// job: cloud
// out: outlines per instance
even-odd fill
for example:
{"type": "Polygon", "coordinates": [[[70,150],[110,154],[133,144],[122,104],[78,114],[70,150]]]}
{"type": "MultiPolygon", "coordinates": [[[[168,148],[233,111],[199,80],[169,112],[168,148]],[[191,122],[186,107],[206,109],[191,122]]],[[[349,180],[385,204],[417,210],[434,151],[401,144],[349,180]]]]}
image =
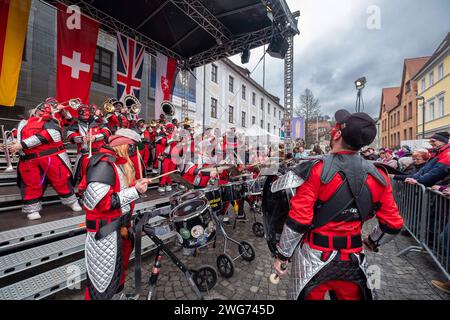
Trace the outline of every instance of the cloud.
{"type": "MultiPolygon", "coordinates": [[[[413,1],[409,0],[348,0],[344,1],[326,0],[287,0],[291,11],[300,10],[301,14],[299,21],[300,35],[295,37],[294,54],[294,90],[295,102],[306,88],[310,88],[321,103],[322,113],[331,115],[338,109],[345,107],[353,111],[357,94],[353,82],[361,76],[366,76],[368,82],[363,94],[365,110],[373,116],[378,116],[381,88],[400,85],[404,58],[410,58],[431,55],[450,29],[450,20],[447,15],[450,10],[450,0],[413,1]],[[372,30],[367,27],[367,21],[370,16],[367,12],[368,6],[377,6],[380,11],[380,30],[372,30]]],[[[265,86],[267,90],[283,99],[284,92],[283,75],[284,61],[266,55],[266,68],[265,86]]],[[[243,66],[252,71],[255,67],[263,54],[263,48],[252,49],[250,62],[243,66]]],[[[252,75],[258,82],[262,83],[262,61],[252,75]]],[[[239,55],[231,59],[240,65],[239,55]]]]}

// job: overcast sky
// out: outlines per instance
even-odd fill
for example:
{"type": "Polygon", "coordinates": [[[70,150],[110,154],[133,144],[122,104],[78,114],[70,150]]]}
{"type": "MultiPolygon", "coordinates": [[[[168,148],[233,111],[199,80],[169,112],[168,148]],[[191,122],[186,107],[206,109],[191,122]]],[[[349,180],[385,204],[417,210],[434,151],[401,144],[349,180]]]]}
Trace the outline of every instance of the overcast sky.
{"type": "MultiPolygon", "coordinates": [[[[382,87],[400,86],[404,59],[431,55],[450,30],[450,0],[444,0],[305,0],[286,0],[292,12],[299,10],[301,14],[298,25],[301,33],[294,38],[294,87],[295,103],[298,103],[299,95],[307,88],[311,89],[316,97],[320,100],[322,114],[334,115],[335,111],[343,107],[354,111],[356,96],[354,81],[361,76],[366,76],[367,82],[363,95],[365,111],[374,116],[378,115],[382,87]],[[371,6],[378,6],[380,14],[380,29],[373,29],[377,25],[371,24],[371,29],[367,27],[368,20],[373,22],[373,10],[371,6]]],[[[267,90],[284,100],[283,77],[284,61],[266,55],[266,70],[265,85],[267,90]]],[[[258,48],[251,51],[250,63],[242,65],[252,71],[263,54],[263,48],[258,48]]],[[[252,75],[262,85],[262,61],[252,75]]],[[[240,65],[240,56],[235,56],[231,59],[240,65]]]]}

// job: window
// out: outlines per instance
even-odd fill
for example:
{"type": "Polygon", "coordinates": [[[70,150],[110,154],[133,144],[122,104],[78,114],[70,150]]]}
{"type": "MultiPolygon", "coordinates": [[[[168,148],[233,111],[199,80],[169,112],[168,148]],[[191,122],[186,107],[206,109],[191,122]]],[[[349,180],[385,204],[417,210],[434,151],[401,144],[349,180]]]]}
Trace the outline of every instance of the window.
{"type": "Polygon", "coordinates": [[[246,86],[244,85],[242,85],[242,91],[241,89],[242,93],[242,99],[245,100],[246,100],[246,86]]]}
{"type": "Polygon", "coordinates": [[[438,67],[438,80],[439,80],[443,79],[444,75],[444,66],[442,62],[438,67]]]}
{"type": "Polygon", "coordinates": [[[229,90],[230,92],[234,92],[234,78],[231,76],[229,76],[229,90]]]}
{"type": "Polygon", "coordinates": [[[405,89],[406,93],[410,92],[411,88],[411,86],[410,81],[408,81],[405,86],[405,89]]]}
{"type": "Polygon", "coordinates": [[[252,104],[255,105],[256,105],[256,94],[254,91],[252,94],[252,104]]]}
{"type": "Polygon", "coordinates": [[[279,111],[279,119],[283,118],[281,116],[281,111],[279,111]]]}
{"type": "Polygon", "coordinates": [[[217,81],[218,71],[218,67],[214,64],[212,64],[211,69],[211,81],[215,83],[219,82],[217,81]]]}
{"type": "Polygon", "coordinates": [[[256,117],[254,116],[252,116],[252,124],[253,126],[256,122],[256,117]]]}
{"type": "Polygon", "coordinates": [[[406,121],[407,119],[407,108],[405,105],[403,108],[403,121],[406,121]]]}
{"type": "Polygon", "coordinates": [[[217,99],[213,98],[211,98],[211,118],[217,118],[217,99]]]}
{"type": "Polygon", "coordinates": [[[428,102],[429,108],[429,121],[430,121],[434,120],[435,116],[434,109],[435,109],[435,105],[434,100],[432,100],[428,102]]]}
{"type": "Polygon", "coordinates": [[[267,123],[267,130],[270,134],[270,123],[267,123]]]}
{"type": "Polygon", "coordinates": [[[444,95],[442,95],[438,97],[438,115],[439,117],[443,117],[444,115],[444,95]]]}
{"type": "Polygon", "coordinates": [[[97,46],[96,50],[92,80],[98,83],[104,84],[105,85],[112,86],[112,64],[113,52],[107,50],[101,47],[97,46]]]}
{"type": "Polygon", "coordinates": [[[229,106],[229,123],[234,123],[234,108],[233,106],[229,106]]]}
{"type": "Polygon", "coordinates": [[[429,86],[432,86],[434,83],[434,71],[430,73],[429,76],[429,86]]]}
{"type": "Polygon", "coordinates": [[[268,103],[268,113],[270,116],[270,103],[268,103]]]}
{"type": "Polygon", "coordinates": [[[246,127],[246,112],[242,111],[242,116],[241,120],[242,124],[241,123],[242,127],[246,127]]]}
{"type": "Polygon", "coordinates": [[[409,102],[408,107],[408,121],[410,118],[411,120],[413,115],[412,106],[412,102],[409,102]]]}
{"type": "Polygon", "coordinates": [[[413,131],[411,130],[413,130],[411,126],[409,129],[409,140],[412,140],[413,138],[413,131]]]}
{"type": "Polygon", "coordinates": [[[276,134],[276,127],[274,124],[273,129],[273,133],[276,134]]]}
{"type": "Polygon", "coordinates": [[[421,90],[422,92],[425,91],[426,87],[425,86],[425,79],[424,77],[421,81],[421,90]]]}
{"type": "Polygon", "coordinates": [[[407,140],[407,131],[405,128],[403,134],[404,132],[404,140],[407,140]]]}
{"type": "Polygon", "coordinates": [[[397,125],[400,125],[400,111],[398,111],[397,114],[397,125]]]}
{"type": "Polygon", "coordinates": [[[260,103],[261,111],[264,111],[264,100],[265,99],[261,98],[260,103]]]}
{"type": "Polygon", "coordinates": [[[274,113],[273,111],[274,118],[276,118],[276,108],[273,109],[274,113]]]}
{"type": "Polygon", "coordinates": [[[264,127],[264,123],[262,119],[260,121],[260,127],[263,128],[264,127]]]}

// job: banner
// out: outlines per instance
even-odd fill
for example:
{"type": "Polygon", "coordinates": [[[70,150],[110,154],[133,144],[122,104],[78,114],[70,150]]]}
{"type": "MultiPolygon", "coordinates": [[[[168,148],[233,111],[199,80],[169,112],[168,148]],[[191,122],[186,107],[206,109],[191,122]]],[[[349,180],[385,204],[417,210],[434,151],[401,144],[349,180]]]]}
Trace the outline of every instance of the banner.
{"type": "Polygon", "coordinates": [[[293,140],[301,138],[301,139],[305,139],[305,122],[303,117],[299,116],[300,117],[294,117],[292,118],[292,122],[291,139],[293,140]]]}
{"type": "Polygon", "coordinates": [[[19,78],[23,52],[27,29],[29,15],[31,4],[31,0],[0,0],[0,105],[11,107],[15,105],[17,94],[19,78]]]}
{"type": "Polygon", "coordinates": [[[141,44],[130,38],[118,32],[117,33],[117,99],[122,100],[125,95],[131,94],[139,99],[141,84],[145,47],[141,44]]]}
{"type": "Polygon", "coordinates": [[[161,113],[160,105],[164,100],[171,101],[171,95],[173,90],[175,74],[176,73],[177,61],[174,59],[166,56],[162,54],[158,53],[156,59],[156,81],[155,104],[155,118],[158,119],[161,113]]]}
{"type": "MultiPolygon", "coordinates": [[[[56,99],[61,102],[74,98],[80,98],[84,104],[89,104],[90,89],[96,50],[97,39],[99,28],[99,23],[80,13],[79,7],[75,6],[66,6],[58,2],[57,19],[57,66],[56,89],[56,99]]],[[[72,114],[74,110],[68,108],[72,114]]]]}

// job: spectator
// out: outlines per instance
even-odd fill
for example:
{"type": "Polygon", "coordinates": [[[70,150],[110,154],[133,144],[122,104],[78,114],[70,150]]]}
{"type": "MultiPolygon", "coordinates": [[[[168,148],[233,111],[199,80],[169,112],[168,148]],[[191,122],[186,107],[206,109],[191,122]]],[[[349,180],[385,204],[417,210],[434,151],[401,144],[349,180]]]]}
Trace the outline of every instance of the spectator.
{"type": "Polygon", "coordinates": [[[412,153],[410,147],[406,145],[403,145],[400,150],[396,152],[396,155],[399,159],[403,157],[410,157],[412,153]]]}
{"type": "Polygon", "coordinates": [[[383,158],[381,162],[395,169],[398,169],[398,162],[393,156],[393,151],[389,149],[385,149],[384,151],[384,155],[382,156],[381,155],[381,152],[380,155],[383,158]]]}
{"type": "Polygon", "coordinates": [[[406,178],[405,181],[406,183],[415,184],[420,183],[427,187],[431,187],[439,181],[443,179],[447,176],[450,164],[450,151],[449,138],[450,134],[446,132],[435,133],[430,139],[429,142],[433,148],[432,152],[436,155],[428,161],[418,172],[411,177],[406,178]]]}
{"type": "MultiPolygon", "coordinates": [[[[406,167],[403,171],[406,175],[395,175],[394,178],[395,180],[399,180],[403,181],[407,178],[411,177],[415,174],[423,167],[424,167],[427,162],[430,158],[430,155],[427,149],[418,149],[413,152],[412,159],[412,163],[406,167]]],[[[408,159],[406,158],[401,158],[404,159],[408,159]]]]}
{"type": "Polygon", "coordinates": [[[305,151],[303,147],[299,146],[301,147],[298,147],[298,152],[295,156],[295,159],[300,159],[308,157],[308,155],[305,151]]]}
{"type": "Polygon", "coordinates": [[[375,154],[375,150],[372,148],[370,147],[363,151],[361,155],[367,160],[375,161],[377,158],[375,154]]]}

